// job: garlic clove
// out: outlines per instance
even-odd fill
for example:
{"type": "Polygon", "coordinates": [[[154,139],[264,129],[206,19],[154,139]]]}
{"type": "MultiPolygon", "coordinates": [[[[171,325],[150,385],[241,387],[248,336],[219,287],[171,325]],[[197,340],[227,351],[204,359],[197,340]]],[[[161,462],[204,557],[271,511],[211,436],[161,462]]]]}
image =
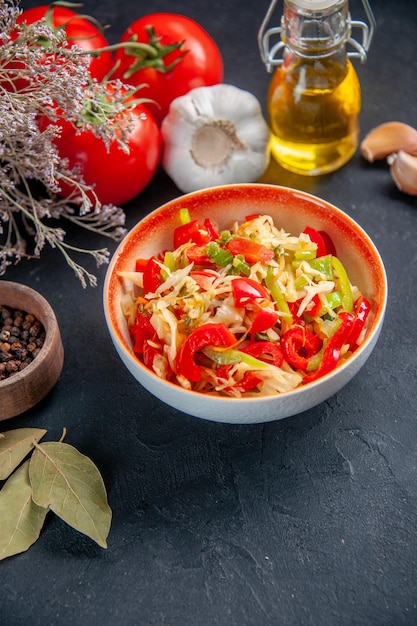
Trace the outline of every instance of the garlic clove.
{"type": "Polygon", "coordinates": [[[390,167],[391,174],[394,181],[399,190],[410,195],[417,195],[417,156],[409,154],[401,149],[399,152],[389,155],[387,160],[390,167]]]}
{"type": "Polygon", "coordinates": [[[417,129],[405,123],[394,121],[381,124],[368,133],[361,143],[360,148],[361,155],[370,162],[387,157],[392,154],[402,150],[411,154],[417,155],[417,129]]]}
{"type": "Polygon", "coordinates": [[[231,85],[220,84],[212,86],[195,88],[187,94],[176,99],[171,104],[170,109],[161,126],[164,145],[162,164],[165,170],[180,190],[186,193],[200,189],[224,184],[254,182],[265,172],[269,162],[269,145],[270,133],[267,123],[263,117],[260,103],[253,94],[231,85]]]}

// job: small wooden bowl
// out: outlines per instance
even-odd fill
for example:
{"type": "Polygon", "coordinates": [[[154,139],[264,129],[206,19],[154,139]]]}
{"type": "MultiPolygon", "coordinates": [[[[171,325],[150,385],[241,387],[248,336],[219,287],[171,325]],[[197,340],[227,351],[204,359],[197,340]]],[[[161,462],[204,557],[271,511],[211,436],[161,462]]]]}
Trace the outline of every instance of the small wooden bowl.
{"type": "Polygon", "coordinates": [[[41,322],[45,329],[45,341],[39,353],[29,365],[21,371],[13,374],[0,382],[0,420],[4,420],[20,414],[34,406],[46,396],[56,383],[62,371],[64,356],[64,351],[57,319],[51,306],[43,296],[27,286],[18,283],[0,280],[0,304],[32,314],[41,322]]]}

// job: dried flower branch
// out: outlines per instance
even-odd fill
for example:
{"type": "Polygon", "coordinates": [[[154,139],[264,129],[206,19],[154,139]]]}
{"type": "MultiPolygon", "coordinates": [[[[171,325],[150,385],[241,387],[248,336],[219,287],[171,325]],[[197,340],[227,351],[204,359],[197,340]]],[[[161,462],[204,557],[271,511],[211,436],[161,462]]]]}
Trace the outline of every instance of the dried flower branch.
{"type": "Polygon", "coordinates": [[[60,157],[53,141],[59,130],[52,124],[40,130],[38,119],[47,109],[50,119],[64,118],[72,123],[79,133],[89,129],[107,145],[115,139],[126,150],[126,138],[131,128],[129,116],[119,114],[126,109],[126,87],[118,81],[112,81],[111,104],[108,98],[108,83],[99,83],[89,75],[87,53],[77,46],[68,44],[64,30],[52,31],[44,21],[29,25],[15,23],[21,12],[18,0],[0,0],[0,275],[5,273],[8,266],[25,258],[39,257],[46,243],[60,251],[84,286],[97,284],[96,278],[73,259],[73,252],[91,256],[99,266],[108,261],[109,253],[107,249],[87,250],[74,247],[65,240],[66,233],[62,225],[63,220],[118,241],[124,234],[125,215],[122,209],[111,205],[101,205],[92,187],[85,183],[80,172],[75,169],[69,169],[67,161],[60,157]],[[75,191],[64,200],[58,196],[62,184],[69,184],[75,191]],[[33,238],[33,249],[28,249],[27,237],[33,238]]]}

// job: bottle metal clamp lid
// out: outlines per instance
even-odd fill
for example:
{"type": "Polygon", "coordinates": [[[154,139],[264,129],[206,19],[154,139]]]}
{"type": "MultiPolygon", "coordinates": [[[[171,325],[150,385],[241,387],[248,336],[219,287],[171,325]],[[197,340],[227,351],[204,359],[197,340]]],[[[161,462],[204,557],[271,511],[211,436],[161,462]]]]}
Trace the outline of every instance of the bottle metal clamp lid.
{"type": "MultiPolygon", "coordinates": [[[[369,23],[351,20],[347,7],[349,0],[284,0],[284,7],[298,13],[305,18],[314,17],[316,22],[326,19],[332,12],[345,11],[347,18],[339,23],[337,36],[333,41],[322,39],[324,54],[331,53],[333,44],[337,45],[341,42],[350,45],[352,49],[347,52],[348,56],[358,58],[365,63],[375,28],[376,22],[368,0],[361,0],[369,23]],[[350,36],[352,28],[359,28],[362,34],[361,42],[350,36]]],[[[274,67],[283,64],[283,50],[287,45],[287,23],[285,13],[281,18],[281,26],[268,28],[277,4],[278,0],[272,0],[258,33],[258,44],[262,60],[268,72],[272,71],[274,67]],[[280,39],[274,43],[273,40],[279,35],[280,39]]],[[[300,52],[302,53],[302,46],[300,52]]]]}

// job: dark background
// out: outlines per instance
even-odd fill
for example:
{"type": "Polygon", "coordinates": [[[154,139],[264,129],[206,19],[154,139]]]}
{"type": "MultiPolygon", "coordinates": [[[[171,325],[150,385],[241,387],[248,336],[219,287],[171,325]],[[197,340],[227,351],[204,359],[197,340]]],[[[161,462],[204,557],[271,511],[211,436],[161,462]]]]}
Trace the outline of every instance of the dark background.
{"type": "MultiPolygon", "coordinates": [[[[1,423],[1,431],[26,426],[48,428],[47,439],[57,440],[66,426],[66,441],[94,460],[103,475],[114,517],[106,551],[51,514],[39,540],[27,552],[0,562],[0,622],[11,626],[134,625],[261,625],[410,626],[417,623],[416,523],[417,519],[416,444],[416,359],[417,199],[397,191],[383,162],[371,167],[357,154],[342,170],[322,178],[301,178],[272,167],[265,180],[306,190],[341,207],[370,234],[385,261],[390,287],[386,322],[377,347],[359,375],[333,398],[306,413],[278,422],[248,426],[224,425],[189,417],[162,404],[137,384],[118,359],[108,336],[102,309],[102,288],[106,267],[98,269],[99,286],[84,291],[58,252],[46,251],[39,261],[22,262],[2,277],[32,286],[48,299],[57,314],[66,353],[62,376],[48,398],[24,415],[1,423]]],[[[225,81],[255,93],[264,106],[270,78],[260,59],[255,38],[269,2],[198,0],[138,2],[131,0],[85,0],[83,11],[112,26],[106,36],[115,43],[129,23],[143,14],[161,10],[182,13],[198,20],[218,43],[225,60],[225,81]]],[[[397,120],[417,125],[417,3],[409,0],[372,1],[378,26],[366,65],[354,61],[362,86],[361,137],[382,121],[397,120]]],[[[161,171],[139,197],[125,207],[129,229],[148,212],[181,193],[161,171]]],[[[106,240],[76,231],[75,241],[97,247],[109,244],[106,240]]],[[[350,2],[352,19],[365,19],[359,0],[350,2]]],[[[23,0],[22,8],[40,4],[23,0]]]]}

